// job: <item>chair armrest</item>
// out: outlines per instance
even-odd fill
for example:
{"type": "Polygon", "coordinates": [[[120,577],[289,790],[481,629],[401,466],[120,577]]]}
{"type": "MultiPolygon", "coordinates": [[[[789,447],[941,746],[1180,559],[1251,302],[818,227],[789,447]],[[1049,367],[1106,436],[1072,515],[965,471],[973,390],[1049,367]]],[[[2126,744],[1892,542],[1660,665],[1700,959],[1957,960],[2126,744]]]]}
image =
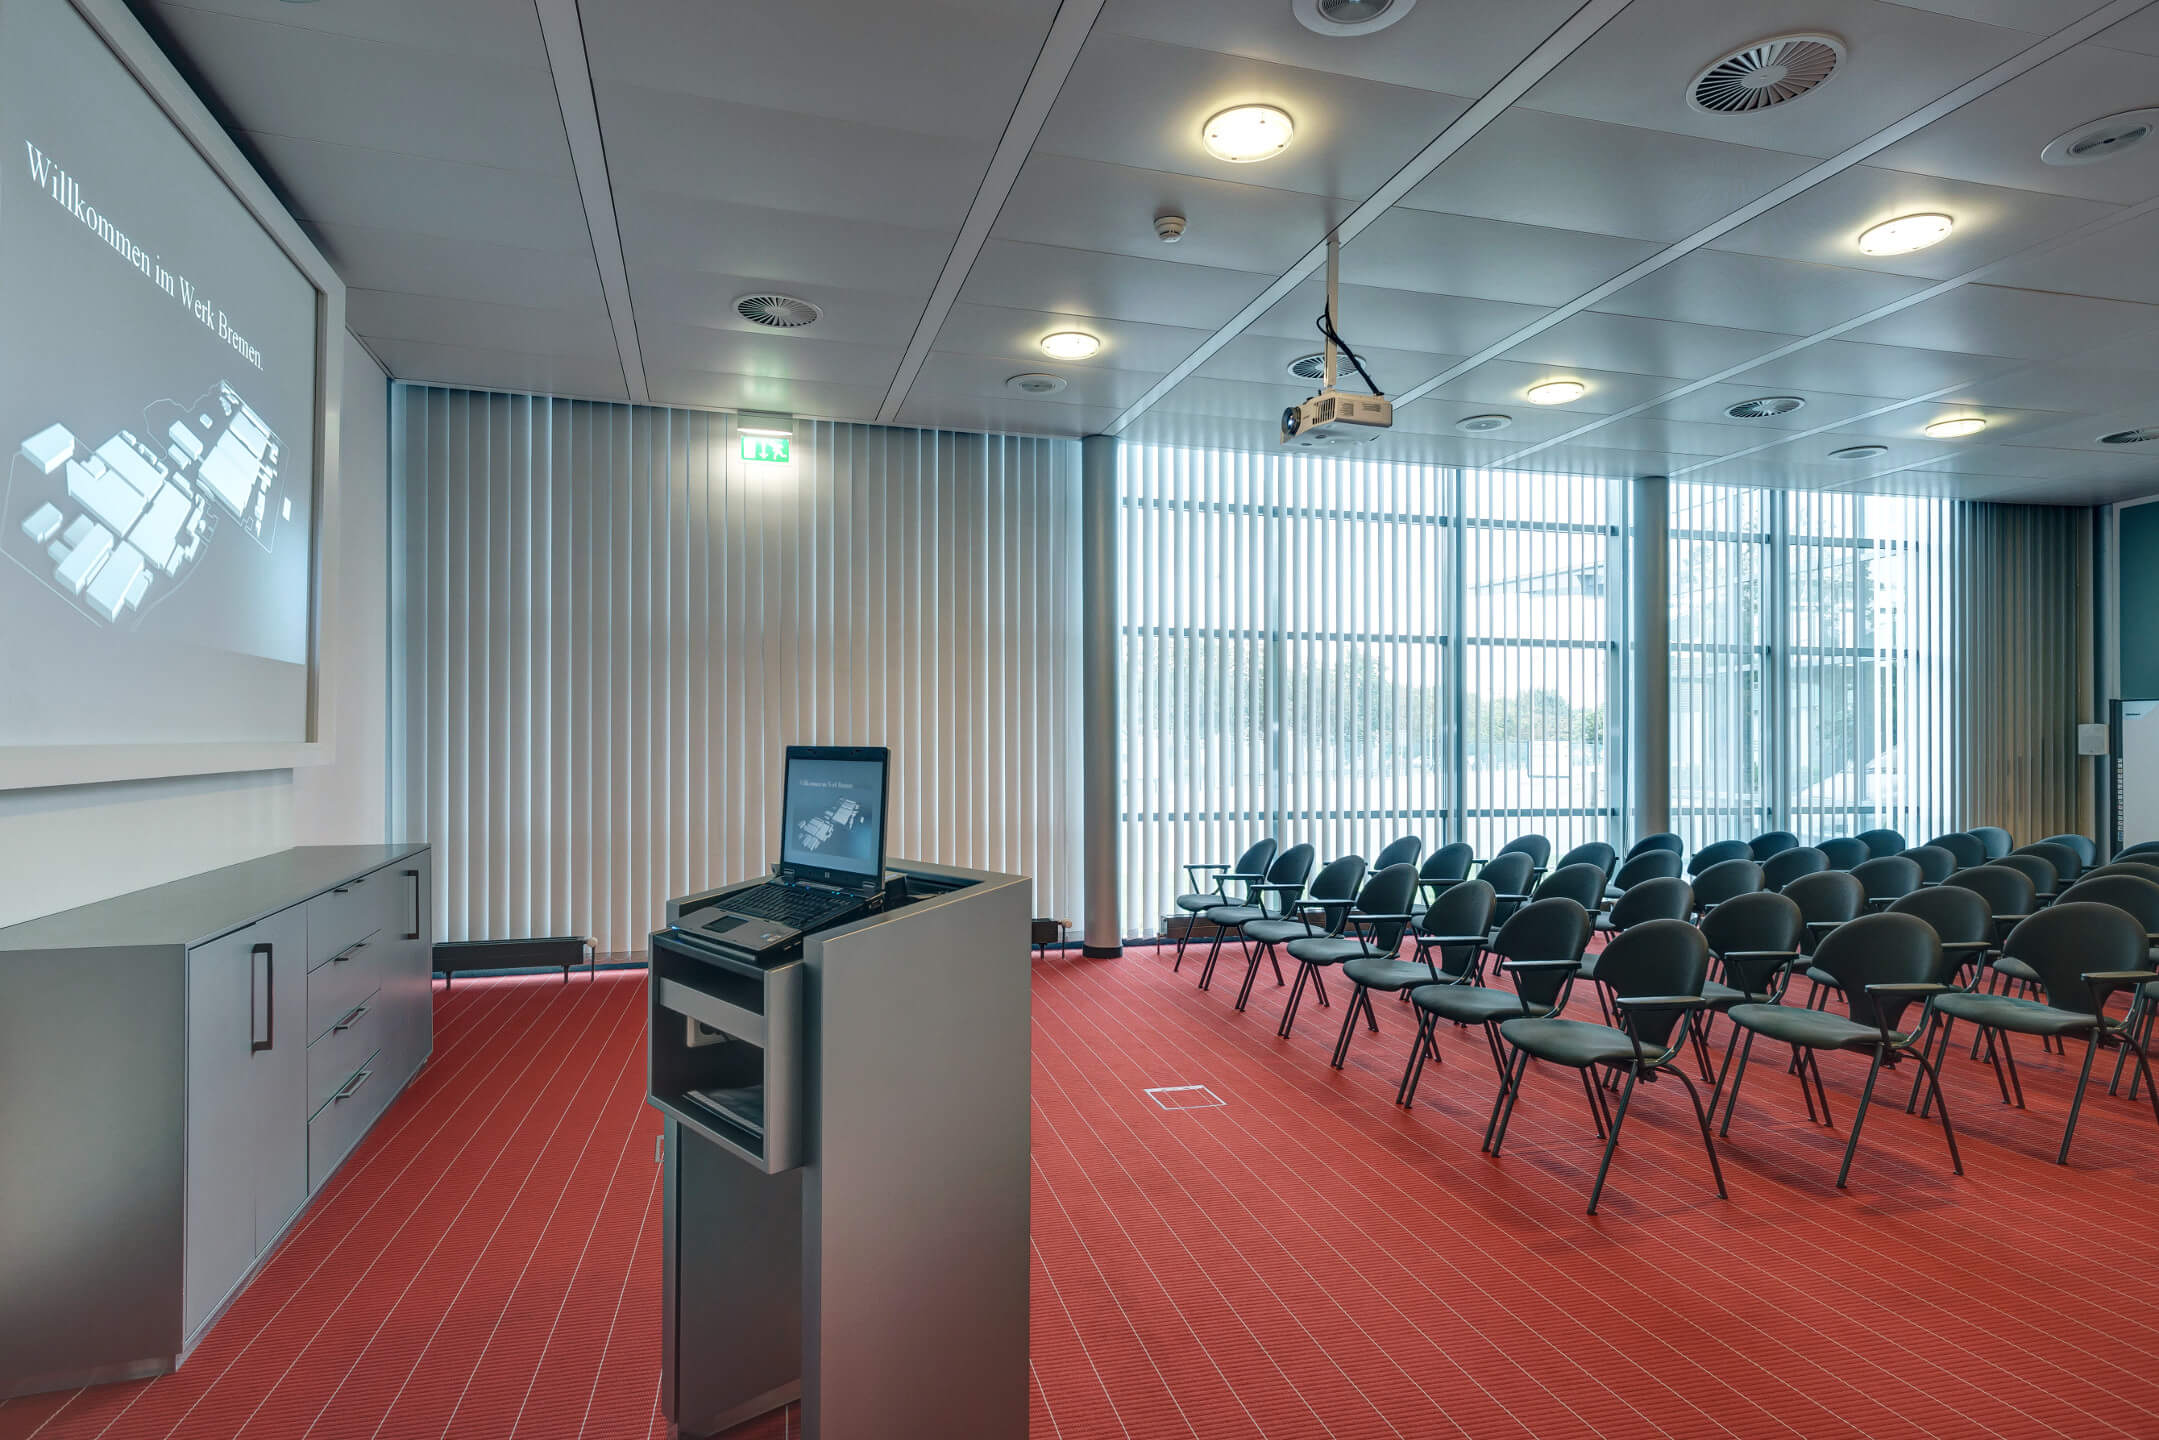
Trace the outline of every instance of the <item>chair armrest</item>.
{"type": "Polygon", "coordinates": [[[1843,924],[1848,922],[1838,921],[1811,921],[1805,923],[1809,932],[1817,936],[1826,934],[1843,924]]]}
{"type": "Polygon", "coordinates": [[[1187,863],[1184,867],[1188,872],[1205,871],[1229,871],[1233,869],[1232,864],[1222,863],[1211,863],[1198,862],[1194,863],[1187,863]]]}
{"type": "Polygon", "coordinates": [[[1426,933],[1420,933],[1416,937],[1420,943],[1441,945],[1484,944],[1488,936],[1482,934],[1472,935],[1433,935],[1426,933]]]}
{"type": "Polygon", "coordinates": [[[2151,970],[2135,971],[2118,971],[2084,972],[2081,977],[2092,989],[2096,998],[2102,1002],[2114,991],[2125,988],[2134,988],[2159,979],[2159,973],[2151,970]]]}
{"type": "Polygon", "coordinates": [[[1794,963],[1803,958],[1800,951],[1729,951],[1722,954],[1721,958],[1728,963],[1735,959],[1744,961],[1782,959],[1788,964],[1794,963]]]}
{"type": "Polygon", "coordinates": [[[1949,953],[1971,954],[1988,952],[1995,948],[1991,941],[1975,941],[1955,942],[1945,941],[1940,944],[1943,951],[1949,953]]]}
{"type": "Polygon", "coordinates": [[[1953,992],[1955,987],[1935,982],[1885,982],[1870,984],[1864,987],[1867,994],[1911,998],[1953,992]]]}
{"type": "Polygon", "coordinates": [[[1247,887],[1254,893],[1264,892],[1277,893],[1301,893],[1305,887],[1300,883],[1254,881],[1247,887]]]}
{"type": "Polygon", "coordinates": [[[1497,893],[1495,897],[1495,902],[1513,901],[1518,902],[1527,902],[1531,899],[1530,895],[1522,893],[1497,893]]]}
{"type": "Polygon", "coordinates": [[[1688,1010],[1705,1008],[1709,1002],[1702,996],[1675,995],[1630,997],[1613,994],[1609,999],[1616,1008],[1625,1009],[1688,1010]]]}
{"type": "Polygon", "coordinates": [[[1544,972],[1562,970],[1572,971],[1580,969],[1580,962],[1571,960],[1508,960],[1502,962],[1499,968],[1504,971],[1544,972]]]}
{"type": "Polygon", "coordinates": [[[1382,913],[1353,911],[1349,919],[1356,922],[1410,922],[1416,918],[1412,913],[1382,913]]]}

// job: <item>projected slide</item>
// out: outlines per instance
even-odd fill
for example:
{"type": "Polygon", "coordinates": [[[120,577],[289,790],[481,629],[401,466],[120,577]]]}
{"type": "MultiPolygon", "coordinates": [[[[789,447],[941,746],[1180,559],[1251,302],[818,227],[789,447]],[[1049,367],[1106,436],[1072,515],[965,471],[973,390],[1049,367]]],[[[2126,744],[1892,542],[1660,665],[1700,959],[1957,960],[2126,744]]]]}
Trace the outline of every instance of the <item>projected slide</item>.
{"type": "Polygon", "coordinates": [[[0,289],[7,317],[0,341],[0,746],[304,740],[307,735],[313,580],[318,291],[67,0],[0,0],[0,289]]]}

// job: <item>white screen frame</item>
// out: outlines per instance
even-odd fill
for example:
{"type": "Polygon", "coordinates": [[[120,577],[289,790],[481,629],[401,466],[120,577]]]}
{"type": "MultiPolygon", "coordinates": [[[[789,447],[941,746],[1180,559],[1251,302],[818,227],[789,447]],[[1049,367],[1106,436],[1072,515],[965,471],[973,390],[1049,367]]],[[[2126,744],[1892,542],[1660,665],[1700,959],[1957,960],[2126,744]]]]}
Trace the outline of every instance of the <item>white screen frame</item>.
{"type": "Polygon", "coordinates": [[[316,290],[315,405],[306,738],[297,742],[172,743],[79,746],[0,746],[0,790],[307,767],[334,760],[333,692],[339,680],[322,667],[324,616],[335,613],[334,541],[338,516],[338,465],[346,286],[122,0],[63,0],[79,14],[241,204],[316,290]]]}

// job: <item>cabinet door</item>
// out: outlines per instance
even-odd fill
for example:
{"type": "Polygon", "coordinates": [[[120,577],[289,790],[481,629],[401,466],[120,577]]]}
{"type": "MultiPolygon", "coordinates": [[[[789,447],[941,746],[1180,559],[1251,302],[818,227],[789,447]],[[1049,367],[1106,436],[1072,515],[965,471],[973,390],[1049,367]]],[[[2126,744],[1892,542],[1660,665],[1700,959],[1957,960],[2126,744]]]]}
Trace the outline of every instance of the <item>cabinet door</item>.
{"type": "Polygon", "coordinates": [[[250,1096],[252,1104],[251,1165],[254,1184],[254,1241],[257,1252],[266,1249],[304,1202],[307,1194],[307,1038],[308,932],[305,907],[293,907],[250,927],[250,952],[256,983],[261,987],[256,1006],[267,1022],[250,1059],[250,1096]]]}
{"type": "Polygon", "coordinates": [[[258,1251],[254,1198],[255,1102],[253,1062],[267,1016],[261,1001],[260,960],[251,954],[255,926],[190,950],[187,964],[186,1227],[183,1285],[184,1336],[192,1337],[252,1263],[258,1251]]]}

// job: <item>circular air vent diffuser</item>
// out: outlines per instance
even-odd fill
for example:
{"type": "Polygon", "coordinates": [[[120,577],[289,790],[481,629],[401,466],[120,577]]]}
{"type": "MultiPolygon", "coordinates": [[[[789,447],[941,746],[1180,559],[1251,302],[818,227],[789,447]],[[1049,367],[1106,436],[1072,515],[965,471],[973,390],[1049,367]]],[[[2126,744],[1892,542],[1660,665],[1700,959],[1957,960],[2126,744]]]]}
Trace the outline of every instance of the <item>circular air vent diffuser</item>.
{"type": "Polygon", "coordinates": [[[1728,407],[1725,413],[1731,418],[1742,419],[1752,419],[1765,418],[1789,414],[1802,408],[1806,402],[1801,398],[1792,396],[1770,396],[1747,400],[1728,407]]]}
{"type": "Polygon", "coordinates": [[[1061,377],[1043,373],[1025,373],[1009,377],[1005,383],[1006,387],[1019,393],[1038,396],[1056,394],[1067,388],[1067,382],[1061,377]]]}
{"type": "Polygon", "coordinates": [[[1696,109],[1718,114],[1752,113],[1791,102],[1813,92],[1832,77],[1845,53],[1842,41],[1822,34],[1794,34],[1758,41],[1715,61],[1696,76],[1688,91],[1688,103],[1696,109]]]}
{"type": "Polygon", "coordinates": [[[2108,160],[2144,142],[2159,126],[2159,109],[2147,108],[2121,113],[2090,122],[2058,137],[2043,148],[2041,158],[2047,164],[2057,166],[2080,166],[2108,160]]]}
{"type": "Polygon", "coordinates": [[[2159,441],[2159,426],[2150,426],[2113,432],[2099,437],[2099,443],[2110,445],[2131,445],[2159,441]]]}
{"type": "Polygon", "coordinates": [[[1874,459],[1887,453],[1887,447],[1882,445],[1862,444],[1829,451],[1830,458],[1850,462],[1854,462],[1874,459]]]}
{"type": "Polygon", "coordinates": [[[1313,353],[1298,357],[1290,362],[1286,368],[1290,376],[1305,381],[1316,382],[1324,378],[1324,355],[1320,353],[1313,353]]]}
{"type": "Polygon", "coordinates": [[[742,318],[759,326],[778,329],[797,329],[813,323],[822,316],[819,307],[798,297],[776,294],[754,294],[737,298],[734,308],[742,318]]]}
{"type": "Polygon", "coordinates": [[[1323,35],[1343,37],[1370,33],[1394,24],[1413,8],[1416,0],[1291,0],[1291,8],[1298,21],[1308,29],[1323,35]]]}
{"type": "Polygon", "coordinates": [[[1470,433],[1486,433],[1501,430],[1511,425],[1511,417],[1501,414],[1485,414],[1465,418],[1457,423],[1457,430],[1470,433]]]}

